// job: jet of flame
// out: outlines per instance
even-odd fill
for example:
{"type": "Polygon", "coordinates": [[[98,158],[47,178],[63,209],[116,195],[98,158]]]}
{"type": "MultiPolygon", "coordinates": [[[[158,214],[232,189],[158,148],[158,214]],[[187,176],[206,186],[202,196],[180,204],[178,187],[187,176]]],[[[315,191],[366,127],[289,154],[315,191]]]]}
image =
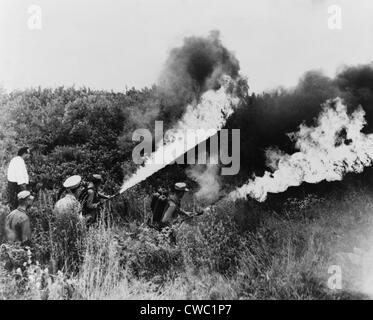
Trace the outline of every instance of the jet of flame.
{"type": "Polygon", "coordinates": [[[267,151],[268,160],[274,172],[266,171],[262,177],[256,176],[247,183],[228,194],[232,200],[249,196],[261,202],[265,201],[268,193],[280,193],[292,186],[299,186],[302,182],[317,183],[323,180],[330,181],[342,180],[343,176],[349,172],[361,173],[365,167],[371,165],[373,157],[373,135],[360,132],[366,123],[364,110],[360,106],[351,114],[347,114],[347,108],[339,97],[325,102],[315,127],[308,127],[304,124],[299,126],[299,131],[289,134],[299,152],[290,155],[274,149],[267,151]]]}
{"type": "Polygon", "coordinates": [[[229,89],[234,88],[235,82],[228,76],[223,76],[220,81],[221,86],[219,90],[209,90],[202,95],[200,102],[196,105],[191,104],[187,106],[185,114],[165,136],[163,148],[158,144],[155,151],[145,160],[144,165],[137,170],[128,180],[124,182],[119,193],[122,193],[152,175],[177,159],[185,153],[184,147],[186,130],[195,129],[205,129],[198,134],[194,144],[188,142],[188,147],[192,149],[202,142],[214,135],[223,127],[229,117],[233,112],[239,101],[239,100],[229,89]],[[164,158],[162,164],[157,163],[156,159],[164,158]]]}

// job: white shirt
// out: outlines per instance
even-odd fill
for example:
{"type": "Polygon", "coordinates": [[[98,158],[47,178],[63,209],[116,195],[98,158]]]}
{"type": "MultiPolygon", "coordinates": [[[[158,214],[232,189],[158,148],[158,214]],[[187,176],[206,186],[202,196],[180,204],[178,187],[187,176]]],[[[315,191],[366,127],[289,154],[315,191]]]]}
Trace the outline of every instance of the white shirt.
{"type": "Polygon", "coordinates": [[[10,162],[8,167],[7,176],[8,181],[12,182],[16,182],[19,185],[25,184],[29,184],[29,177],[24,159],[20,156],[15,156],[10,162]]]}

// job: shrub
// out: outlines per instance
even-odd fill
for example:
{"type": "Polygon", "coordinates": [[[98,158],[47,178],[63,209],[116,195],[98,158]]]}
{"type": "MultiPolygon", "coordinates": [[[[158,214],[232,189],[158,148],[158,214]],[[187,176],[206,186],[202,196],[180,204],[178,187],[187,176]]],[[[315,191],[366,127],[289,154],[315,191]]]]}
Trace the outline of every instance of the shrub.
{"type": "Polygon", "coordinates": [[[164,279],[165,277],[172,276],[183,268],[183,258],[180,249],[171,243],[169,234],[170,230],[166,230],[162,233],[150,228],[142,227],[135,235],[129,236],[127,234],[121,244],[121,265],[130,272],[133,276],[148,279],[155,277],[160,277],[164,279]]]}
{"type": "Polygon", "coordinates": [[[241,251],[241,237],[239,233],[233,216],[216,209],[206,213],[198,219],[194,225],[183,225],[178,234],[177,242],[181,247],[186,263],[193,265],[196,270],[206,268],[211,271],[215,271],[224,274],[229,274],[235,271],[238,264],[239,258],[241,251]]]}
{"type": "Polygon", "coordinates": [[[67,271],[73,272],[78,270],[83,260],[85,247],[85,241],[86,226],[83,220],[82,221],[76,213],[61,215],[56,216],[54,224],[52,224],[52,230],[51,230],[53,246],[54,246],[53,251],[56,254],[53,258],[59,270],[63,268],[67,271]]]}
{"type": "Polygon", "coordinates": [[[5,223],[6,217],[9,213],[9,209],[7,206],[3,205],[0,202],[0,244],[6,241],[5,227],[5,223]]]}

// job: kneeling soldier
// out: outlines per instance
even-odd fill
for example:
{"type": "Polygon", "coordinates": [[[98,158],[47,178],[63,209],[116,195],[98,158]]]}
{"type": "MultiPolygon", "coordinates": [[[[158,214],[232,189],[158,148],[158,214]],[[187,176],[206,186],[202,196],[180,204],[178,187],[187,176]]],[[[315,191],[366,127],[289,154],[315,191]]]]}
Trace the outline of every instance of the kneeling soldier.
{"type": "Polygon", "coordinates": [[[176,219],[180,216],[184,216],[187,217],[191,216],[191,213],[185,211],[180,207],[181,201],[185,193],[185,192],[189,191],[185,182],[179,182],[175,183],[174,187],[170,195],[166,194],[168,193],[160,194],[159,191],[156,195],[161,194],[156,200],[152,199],[152,203],[151,205],[153,212],[153,223],[158,224],[160,228],[167,226],[171,226],[176,219]]]}

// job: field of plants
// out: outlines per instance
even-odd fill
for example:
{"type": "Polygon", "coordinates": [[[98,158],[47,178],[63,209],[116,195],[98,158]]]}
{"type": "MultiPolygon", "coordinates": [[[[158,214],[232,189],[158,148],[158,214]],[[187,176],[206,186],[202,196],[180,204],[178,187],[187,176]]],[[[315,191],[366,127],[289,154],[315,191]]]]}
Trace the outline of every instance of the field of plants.
{"type": "MultiPolygon", "coordinates": [[[[145,216],[140,211],[138,219],[127,222],[103,219],[97,228],[75,230],[68,235],[59,231],[58,223],[51,218],[48,204],[39,199],[32,213],[34,246],[28,250],[3,244],[1,250],[0,299],[344,299],[369,298],[368,292],[364,292],[364,278],[360,265],[345,257],[353,254],[355,247],[370,250],[373,202],[365,189],[349,189],[343,194],[335,193],[326,198],[308,196],[302,199],[288,199],[284,205],[285,211],[280,213],[248,203],[220,203],[209,212],[191,222],[175,227],[176,243],[171,242],[166,232],[162,233],[140,225],[145,216]],[[333,290],[328,287],[329,267],[338,264],[342,269],[342,289],[333,290]]],[[[144,198],[140,197],[134,200],[141,207],[144,198]]],[[[2,218],[6,212],[6,207],[1,207],[2,218]]],[[[103,214],[111,214],[108,207],[103,214]]]]}
{"type": "MultiPolygon", "coordinates": [[[[1,244],[0,299],[284,299],[331,299],[368,298],[369,290],[364,285],[366,278],[356,257],[356,249],[369,253],[373,205],[370,179],[367,173],[338,183],[319,185],[317,193],[309,186],[302,186],[295,193],[291,190],[260,204],[253,201],[232,201],[222,200],[214,205],[209,212],[188,222],[177,224],[174,229],[160,233],[143,225],[149,216],[149,195],[159,184],[170,185],[178,180],[187,180],[195,193],[197,187],[186,175],[184,166],[169,166],[106,205],[98,227],[88,229],[78,223],[76,228],[68,229],[69,222],[56,219],[51,212],[61,183],[68,175],[79,174],[86,178],[93,173],[101,173],[104,178],[104,192],[111,193],[117,191],[121,184],[135,169],[130,157],[134,144],[131,138],[134,129],[140,127],[153,129],[154,120],[160,117],[171,122],[174,116],[163,109],[156,87],[139,91],[134,89],[119,93],[70,88],[44,89],[39,88],[0,94],[0,240],[1,244]],[[9,211],[5,204],[6,188],[6,167],[18,148],[25,145],[32,146],[32,157],[28,165],[32,186],[37,198],[30,212],[32,227],[32,246],[27,250],[6,244],[3,230],[4,220],[9,211]],[[333,290],[328,286],[329,268],[336,265],[342,269],[342,289],[333,290]],[[176,241],[171,241],[168,234],[171,230],[176,236],[176,241]],[[36,193],[36,184],[42,186],[36,193]]],[[[233,128],[248,128],[247,122],[268,117],[268,121],[257,121],[254,127],[255,133],[246,132],[241,143],[241,171],[236,180],[245,180],[250,172],[262,170],[264,163],[258,153],[268,144],[273,144],[281,132],[293,126],[297,120],[273,131],[272,136],[263,133],[272,122],[280,107],[275,101],[292,101],[290,94],[274,92],[260,96],[252,95],[227,124],[233,128]],[[272,119],[270,110],[271,106],[276,110],[272,119]],[[263,141],[258,138],[260,133],[264,134],[263,141]]],[[[190,195],[184,199],[182,207],[193,208],[195,202],[190,195]]],[[[313,83],[318,74],[309,74],[302,83],[313,83]]],[[[302,101],[303,89],[298,89],[296,98],[302,101]]],[[[234,178],[229,178],[224,184],[235,184],[234,178]]],[[[312,102],[316,107],[325,96],[312,102]]],[[[288,115],[291,120],[293,111],[289,108],[288,115]]]]}

